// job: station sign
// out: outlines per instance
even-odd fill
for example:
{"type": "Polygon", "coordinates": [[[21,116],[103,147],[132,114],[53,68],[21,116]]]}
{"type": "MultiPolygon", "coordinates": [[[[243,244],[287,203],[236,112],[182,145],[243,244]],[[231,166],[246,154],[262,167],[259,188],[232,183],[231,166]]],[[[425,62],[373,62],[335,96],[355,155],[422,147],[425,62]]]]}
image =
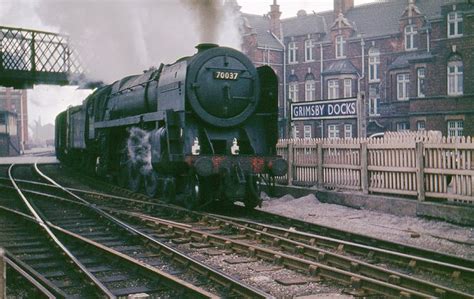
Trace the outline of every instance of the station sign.
{"type": "Polygon", "coordinates": [[[291,103],[290,107],[291,113],[291,121],[300,120],[307,120],[328,119],[351,118],[357,118],[357,98],[349,99],[327,101],[299,102],[291,103]]]}

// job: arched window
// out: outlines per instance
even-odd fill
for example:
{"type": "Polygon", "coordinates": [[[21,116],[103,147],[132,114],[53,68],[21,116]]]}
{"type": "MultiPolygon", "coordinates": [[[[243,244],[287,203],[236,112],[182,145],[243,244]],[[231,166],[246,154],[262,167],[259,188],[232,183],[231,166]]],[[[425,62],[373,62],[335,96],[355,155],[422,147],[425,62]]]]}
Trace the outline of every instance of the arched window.
{"type": "Polygon", "coordinates": [[[293,102],[297,102],[298,100],[298,81],[299,83],[298,77],[294,74],[294,70],[292,70],[291,73],[290,77],[289,75],[288,96],[289,100],[293,102]]]}
{"type": "Polygon", "coordinates": [[[462,58],[458,55],[454,55],[448,60],[447,71],[447,87],[448,95],[463,95],[463,63],[462,58]]]}
{"type": "Polygon", "coordinates": [[[369,53],[369,81],[372,82],[376,82],[380,80],[379,77],[380,56],[380,51],[376,48],[370,48],[369,53]]]}

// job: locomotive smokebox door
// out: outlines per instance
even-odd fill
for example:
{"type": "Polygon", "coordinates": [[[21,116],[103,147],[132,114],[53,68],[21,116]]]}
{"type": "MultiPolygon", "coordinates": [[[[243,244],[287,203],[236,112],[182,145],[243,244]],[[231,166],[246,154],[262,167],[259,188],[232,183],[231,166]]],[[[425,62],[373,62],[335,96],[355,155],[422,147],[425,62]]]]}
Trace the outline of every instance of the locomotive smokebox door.
{"type": "Polygon", "coordinates": [[[254,113],[259,101],[258,75],[256,69],[248,58],[240,52],[230,48],[204,47],[198,46],[199,52],[188,66],[187,88],[187,93],[190,105],[196,114],[204,121],[212,125],[219,127],[227,127],[236,126],[244,122],[254,113]]]}

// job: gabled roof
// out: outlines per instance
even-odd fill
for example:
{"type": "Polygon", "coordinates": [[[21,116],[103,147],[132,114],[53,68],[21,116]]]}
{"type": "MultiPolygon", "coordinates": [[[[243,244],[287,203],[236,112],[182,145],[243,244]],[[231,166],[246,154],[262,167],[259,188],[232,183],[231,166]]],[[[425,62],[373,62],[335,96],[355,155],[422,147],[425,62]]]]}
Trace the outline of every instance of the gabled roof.
{"type": "Polygon", "coordinates": [[[252,31],[254,31],[257,35],[257,43],[259,47],[268,47],[274,49],[279,49],[283,50],[282,46],[279,42],[270,32],[270,19],[266,16],[257,15],[242,13],[242,16],[246,25],[250,26],[252,31]]]}

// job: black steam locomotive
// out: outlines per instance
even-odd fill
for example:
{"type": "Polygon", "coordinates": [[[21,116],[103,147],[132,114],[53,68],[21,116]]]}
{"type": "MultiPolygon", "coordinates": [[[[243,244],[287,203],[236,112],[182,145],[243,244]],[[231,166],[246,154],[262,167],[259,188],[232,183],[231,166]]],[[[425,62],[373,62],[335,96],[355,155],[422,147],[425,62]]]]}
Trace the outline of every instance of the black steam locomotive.
{"type": "Polygon", "coordinates": [[[107,178],[134,191],[144,191],[151,197],[161,195],[164,199],[182,201],[190,209],[216,201],[229,202],[239,201],[252,208],[260,203],[260,190],[262,174],[268,178],[284,175],[287,170],[287,163],[276,155],[278,102],[278,80],[272,69],[267,66],[256,68],[246,56],[236,50],[211,44],[199,44],[195,55],[183,58],[172,64],[149,70],[140,75],[130,76],[98,89],[86,99],[81,106],[72,107],[58,115],[56,119],[56,152],[58,159],[64,163],[74,164],[82,169],[107,178]]]}

